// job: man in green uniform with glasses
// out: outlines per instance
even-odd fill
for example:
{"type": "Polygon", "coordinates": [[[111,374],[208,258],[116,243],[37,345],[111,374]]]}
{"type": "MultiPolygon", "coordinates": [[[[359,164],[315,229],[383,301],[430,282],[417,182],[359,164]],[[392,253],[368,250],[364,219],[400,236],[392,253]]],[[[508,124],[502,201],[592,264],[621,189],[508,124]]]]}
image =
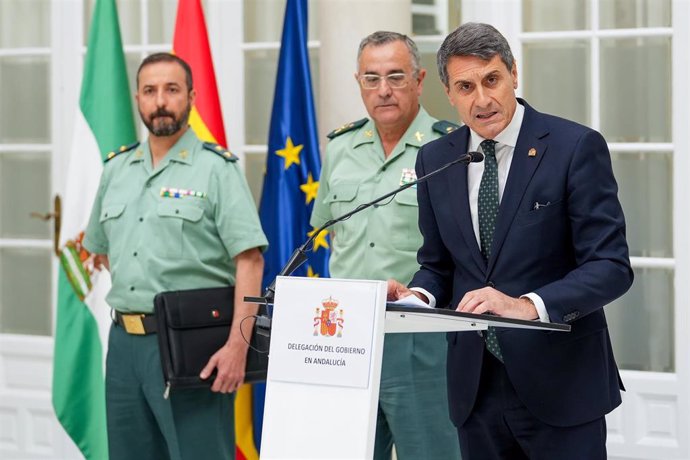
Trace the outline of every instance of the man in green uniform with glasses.
{"type": "Polygon", "coordinates": [[[248,320],[240,332],[241,319],[256,314],[256,307],[242,301],[245,295],[259,295],[263,264],[261,249],[267,245],[251,195],[234,156],[218,145],[201,142],[187,124],[195,99],[191,70],[182,59],[167,53],[157,53],[146,58],[138,69],[136,102],[141,116],[150,133],[144,144],[125,147],[110,155],[105,166],[83,244],[93,254],[90,260],[97,269],[104,265],[112,273],[112,288],[106,299],[114,311],[114,323],[110,333],[106,366],[106,405],[110,459],[234,459],[233,392],[242,385],[251,326],[248,320]],[[211,388],[175,390],[166,398],[156,335],[152,327],[153,299],[158,292],[224,286],[235,285],[234,316],[227,343],[213,355],[201,374],[202,379],[217,373],[211,388]]]}
{"type": "MultiPolygon", "coordinates": [[[[342,126],[331,133],[311,223],[316,227],[416,178],[414,169],[417,152],[422,145],[455,129],[456,125],[435,120],[418,104],[426,71],[420,67],[420,57],[415,43],[405,35],[392,32],[375,32],[361,41],[358,54],[358,71],[355,76],[360,85],[362,99],[370,117],[342,126]]],[[[385,339],[374,456],[376,460],[390,459],[393,445],[399,460],[437,459],[450,460],[460,459],[459,446],[455,430],[450,421],[446,390],[446,342],[443,334],[387,334],[385,339]]],[[[418,210],[415,187],[397,194],[388,204],[382,204],[359,213],[333,227],[333,247],[330,259],[330,275],[337,278],[410,280],[417,269],[416,253],[423,240],[417,224],[418,210]]]]}

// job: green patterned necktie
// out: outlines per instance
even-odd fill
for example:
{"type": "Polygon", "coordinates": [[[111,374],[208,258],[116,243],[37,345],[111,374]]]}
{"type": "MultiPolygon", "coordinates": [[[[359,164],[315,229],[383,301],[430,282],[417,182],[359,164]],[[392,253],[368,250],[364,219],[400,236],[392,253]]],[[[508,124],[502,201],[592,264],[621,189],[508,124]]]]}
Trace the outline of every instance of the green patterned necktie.
{"type": "MultiPolygon", "coordinates": [[[[484,140],[480,145],[484,154],[484,170],[479,187],[478,200],[478,217],[479,225],[480,247],[483,258],[487,263],[491,255],[491,247],[497,218],[499,209],[499,197],[498,174],[497,162],[495,152],[495,147],[496,141],[492,140],[484,140]]],[[[488,327],[485,337],[486,347],[499,361],[503,362],[502,354],[497,339],[494,327],[488,327]]]]}

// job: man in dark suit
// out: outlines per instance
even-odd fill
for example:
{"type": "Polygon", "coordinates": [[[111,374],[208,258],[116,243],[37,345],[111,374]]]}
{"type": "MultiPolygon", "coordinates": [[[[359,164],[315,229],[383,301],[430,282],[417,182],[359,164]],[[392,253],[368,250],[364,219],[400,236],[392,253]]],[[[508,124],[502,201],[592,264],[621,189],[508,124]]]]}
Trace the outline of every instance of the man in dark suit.
{"type": "Polygon", "coordinates": [[[389,300],[414,294],[432,306],[500,316],[571,324],[571,333],[492,328],[480,335],[470,332],[448,334],[448,387],[451,418],[457,427],[463,459],[524,459],[593,460],[606,458],[606,428],[604,416],[620,404],[622,383],[614,360],[603,307],[627,291],[633,279],[625,236],[625,224],[606,142],[598,132],[573,122],[538,112],[514,95],[518,84],[517,69],[508,42],[495,28],[487,24],[465,23],[447,37],[438,52],[438,69],[451,104],[456,107],[465,127],[422,147],[415,166],[419,178],[469,151],[482,150],[485,162],[457,166],[418,185],[419,223],[424,240],[417,254],[420,268],[407,288],[394,280],[389,281],[389,300]]]}

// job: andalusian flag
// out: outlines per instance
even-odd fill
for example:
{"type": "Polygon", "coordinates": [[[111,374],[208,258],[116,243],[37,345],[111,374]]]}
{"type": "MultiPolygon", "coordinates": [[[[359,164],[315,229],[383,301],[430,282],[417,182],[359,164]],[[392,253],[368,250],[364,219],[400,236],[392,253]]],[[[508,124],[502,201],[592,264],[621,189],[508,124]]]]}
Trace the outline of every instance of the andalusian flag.
{"type": "Polygon", "coordinates": [[[115,0],[97,0],[90,29],[78,110],[75,119],[75,124],[62,217],[60,263],[55,341],[53,383],[53,405],[59,421],[87,459],[108,459],[105,406],[104,359],[110,311],[104,299],[110,287],[110,276],[105,272],[92,277],[84,271],[81,263],[88,255],[80,244],[98,187],[104,157],[116,146],[135,142],[136,135],[131,102],[132,97],[128,83],[116,8],[115,0]]]}
{"type": "MultiPolygon", "coordinates": [[[[173,52],[188,63],[192,69],[195,90],[197,94],[195,103],[190,116],[190,125],[200,140],[218,143],[227,148],[226,140],[215,75],[201,0],[179,0],[173,43],[173,52]]],[[[235,410],[236,460],[258,460],[258,452],[254,444],[252,420],[252,398],[250,385],[244,385],[236,392],[235,410]]]]}

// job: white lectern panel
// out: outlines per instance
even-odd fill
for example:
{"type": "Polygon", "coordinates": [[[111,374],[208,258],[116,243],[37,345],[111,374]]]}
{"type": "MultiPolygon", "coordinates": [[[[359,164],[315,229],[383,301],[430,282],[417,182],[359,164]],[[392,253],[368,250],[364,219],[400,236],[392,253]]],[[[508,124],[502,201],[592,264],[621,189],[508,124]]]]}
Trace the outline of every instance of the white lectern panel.
{"type": "Polygon", "coordinates": [[[370,281],[285,277],[278,277],[277,282],[272,324],[261,455],[261,459],[372,459],[383,346],[386,282],[370,281]]]}

